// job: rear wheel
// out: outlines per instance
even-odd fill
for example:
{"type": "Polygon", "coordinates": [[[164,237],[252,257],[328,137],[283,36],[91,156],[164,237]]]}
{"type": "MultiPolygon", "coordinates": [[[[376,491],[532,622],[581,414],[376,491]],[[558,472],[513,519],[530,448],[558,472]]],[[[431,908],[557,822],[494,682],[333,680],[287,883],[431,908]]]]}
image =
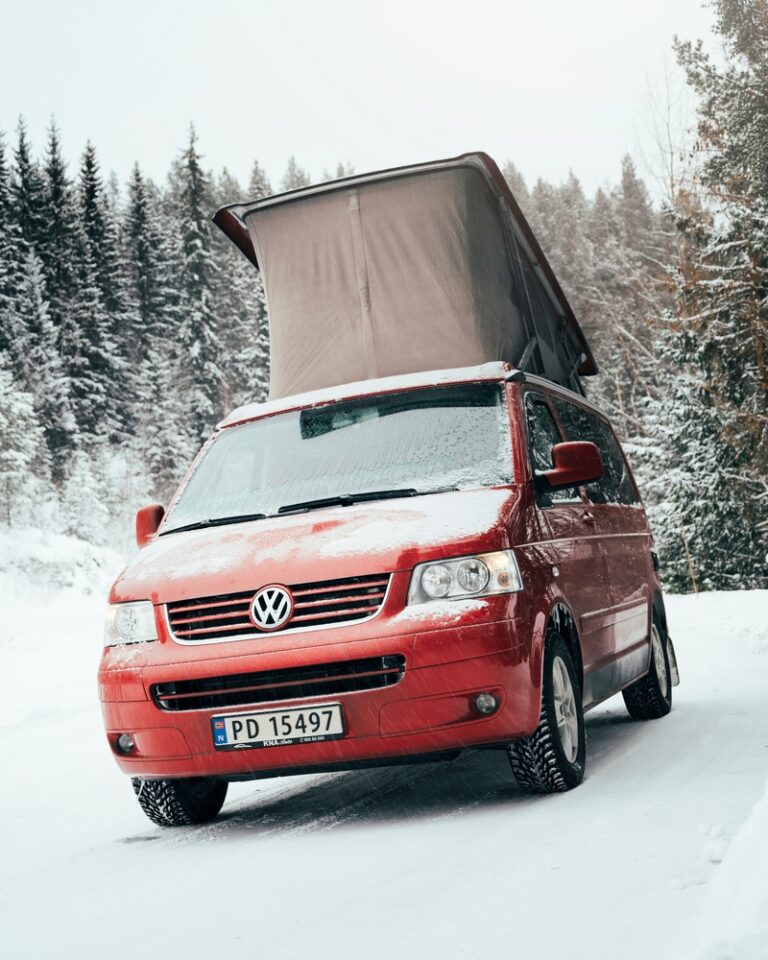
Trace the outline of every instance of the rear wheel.
{"type": "Polygon", "coordinates": [[[180,826],[204,823],[213,819],[219,813],[226,797],[228,786],[227,782],[203,777],[197,778],[162,780],[144,780],[132,777],[132,785],[142,810],[151,821],[160,826],[180,826]]]}
{"type": "Polygon", "coordinates": [[[514,741],[507,746],[509,761],[518,784],[524,789],[536,793],[562,792],[578,786],[584,776],[586,747],[584,719],[580,686],[571,654],[562,636],[553,629],[548,632],[544,657],[541,715],[537,729],[531,736],[514,741]]]}
{"type": "Polygon", "coordinates": [[[670,712],[672,704],[672,680],[668,654],[663,629],[654,614],[651,630],[651,662],[648,674],[624,690],[623,696],[627,710],[633,719],[642,720],[661,718],[670,712]]]}

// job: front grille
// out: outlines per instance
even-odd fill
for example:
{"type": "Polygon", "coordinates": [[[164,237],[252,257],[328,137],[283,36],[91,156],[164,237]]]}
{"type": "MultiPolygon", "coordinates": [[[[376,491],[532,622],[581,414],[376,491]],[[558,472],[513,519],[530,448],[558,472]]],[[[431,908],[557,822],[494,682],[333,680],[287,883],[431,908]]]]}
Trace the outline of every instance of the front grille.
{"type": "Polygon", "coordinates": [[[157,684],[151,686],[151,694],[156,706],[165,711],[183,711],[203,709],[216,709],[249,704],[259,704],[313,697],[320,697],[372,690],[397,684],[403,678],[405,671],[405,657],[399,654],[378,657],[262,672],[246,673],[157,684]]]}
{"type": "MultiPolygon", "coordinates": [[[[390,574],[380,574],[300,584],[289,587],[294,599],[294,609],[290,618],[278,632],[283,633],[303,627],[315,627],[353,622],[370,618],[378,612],[383,602],[389,584],[390,574]]],[[[235,637],[263,635],[250,618],[250,605],[256,592],[255,590],[168,603],[167,608],[170,627],[175,638],[187,642],[221,640],[235,637]]]]}

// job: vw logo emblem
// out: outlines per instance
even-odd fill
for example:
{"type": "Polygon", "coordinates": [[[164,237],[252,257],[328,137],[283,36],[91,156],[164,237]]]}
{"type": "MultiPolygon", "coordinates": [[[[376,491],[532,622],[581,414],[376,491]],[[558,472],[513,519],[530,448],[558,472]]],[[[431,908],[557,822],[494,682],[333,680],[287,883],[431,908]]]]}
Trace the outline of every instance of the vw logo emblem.
{"type": "Polygon", "coordinates": [[[262,588],[255,594],[250,607],[250,615],[255,626],[261,630],[268,631],[277,630],[287,622],[293,613],[293,599],[291,593],[284,587],[277,585],[270,585],[262,588]]]}

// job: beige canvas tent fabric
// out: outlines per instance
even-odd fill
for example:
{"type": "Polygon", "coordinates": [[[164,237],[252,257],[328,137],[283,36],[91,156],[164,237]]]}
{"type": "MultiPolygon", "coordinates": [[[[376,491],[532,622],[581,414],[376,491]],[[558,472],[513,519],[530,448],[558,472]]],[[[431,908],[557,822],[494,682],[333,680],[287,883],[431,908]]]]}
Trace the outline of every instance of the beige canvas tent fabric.
{"type": "Polygon", "coordinates": [[[505,200],[478,163],[452,163],[416,168],[393,175],[363,177],[228,209],[246,229],[264,282],[270,325],[271,375],[270,397],[277,398],[312,389],[383,376],[471,365],[497,360],[520,363],[559,382],[569,382],[584,359],[584,344],[575,336],[556,300],[538,274],[505,200]]]}

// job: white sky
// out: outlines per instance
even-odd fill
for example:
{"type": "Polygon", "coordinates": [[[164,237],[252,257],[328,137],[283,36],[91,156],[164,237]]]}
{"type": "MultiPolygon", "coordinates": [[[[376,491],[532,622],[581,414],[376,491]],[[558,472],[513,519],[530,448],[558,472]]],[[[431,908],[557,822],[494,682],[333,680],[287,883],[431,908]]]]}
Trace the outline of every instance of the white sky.
{"type": "Polygon", "coordinates": [[[670,47],[673,34],[709,41],[712,15],[699,0],[500,0],[383,2],[227,0],[136,0],[120,3],[103,0],[0,0],[0,126],[12,145],[18,114],[25,115],[34,146],[41,151],[50,115],[57,117],[69,163],[76,164],[87,137],[93,139],[104,170],[114,169],[123,181],[136,158],[149,175],[162,179],[185,139],[189,121],[196,123],[207,166],[226,166],[245,183],[254,157],[259,159],[277,187],[290,153],[317,178],[339,160],[350,160],[359,172],[483,149],[500,163],[511,157],[530,182],[538,176],[560,181],[571,167],[589,190],[616,178],[624,152],[650,151],[647,130],[649,91],[659,91],[673,62],[670,47]]]}

